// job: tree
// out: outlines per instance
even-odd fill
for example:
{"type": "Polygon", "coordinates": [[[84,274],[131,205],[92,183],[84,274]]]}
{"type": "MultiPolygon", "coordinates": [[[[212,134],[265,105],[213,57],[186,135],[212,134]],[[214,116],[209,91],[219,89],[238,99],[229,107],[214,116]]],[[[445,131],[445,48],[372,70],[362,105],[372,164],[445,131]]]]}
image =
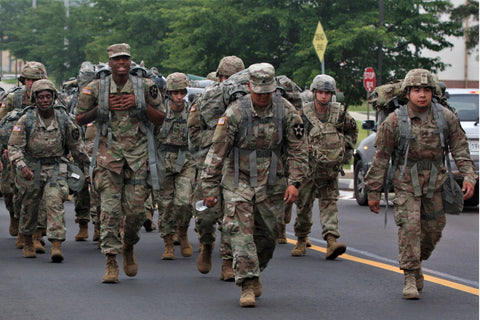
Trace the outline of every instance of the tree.
{"type": "Polygon", "coordinates": [[[465,5],[461,5],[456,8],[452,10],[451,16],[452,20],[462,24],[466,20],[470,19],[477,22],[477,24],[468,26],[468,29],[465,25],[462,29],[463,34],[467,40],[466,42],[467,48],[471,51],[478,46],[479,36],[479,27],[478,23],[479,19],[479,2],[474,0],[467,0],[467,3],[465,5]]]}

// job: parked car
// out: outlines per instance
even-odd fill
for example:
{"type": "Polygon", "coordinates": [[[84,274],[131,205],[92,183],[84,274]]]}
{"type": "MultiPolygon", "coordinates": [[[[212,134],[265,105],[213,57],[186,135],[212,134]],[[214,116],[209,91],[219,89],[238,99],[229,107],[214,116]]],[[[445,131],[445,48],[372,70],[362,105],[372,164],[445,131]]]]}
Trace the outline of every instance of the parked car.
{"type": "MultiPolygon", "coordinates": [[[[452,89],[446,89],[445,96],[449,104],[456,109],[462,128],[465,130],[472,160],[474,161],[476,167],[477,175],[479,170],[479,89],[452,89]]],[[[372,130],[372,133],[361,141],[354,153],[354,193],[356,200],[359,205],[368,205],[367,191],[364,182],[364,178],[370,166],[376,151],[374,146],[377,126],[384,120],[385,116],[377,112],[376,117],[376,121],[372,120],[364,120],[361,127],[366,130],[372,130]]],[[[465,206],[476,206],[479,202],[479,188],[477,179],[474,196],[465,202],[465,206]]],[[[461,185],[463,184],[463,178],[459,173],[454,161],[451,160],[453,174],[456,181],[461,185]]]]}

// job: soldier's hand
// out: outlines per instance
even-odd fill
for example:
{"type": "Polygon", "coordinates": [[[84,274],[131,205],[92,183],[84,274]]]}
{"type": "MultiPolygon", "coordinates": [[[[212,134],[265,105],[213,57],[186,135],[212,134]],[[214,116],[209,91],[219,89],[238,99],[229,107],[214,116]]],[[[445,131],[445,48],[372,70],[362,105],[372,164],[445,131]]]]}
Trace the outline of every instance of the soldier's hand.
{"type": "Polygon", "coordinates": [[[26,179],[27,180],[32,180],[34,176],[34,175],[32,171],[29,167],[26,166],[21,169],[21,171],[22,177],[26,179]]]}
{"type": "Polygon", "coordinates": [[[0,172],[3,172],[3,164],[0,160],[0,172]]]}
{"type": "Polygon", "coordinates": [[[466,200],[472,197],[474,193],[474,185],[468,182],[465,182],[464,180],[462,190],[464,194],[463,199],[466,200]]]}
{"type": "Polygon", "coordinates": [[[288,204],[293,203],[298,200],[299,196],[299,192],[297,188],[293,185],[289,185],[286,190],[284,198],[285,204],[288,204]]]}
{"type": "Polygon", "coordinates": [[[4,156],[7,161],[8,161],[9,158],[8,149],[5,149],[4,152],[4,156]]]}
{"type": "Polygon", "coordinates": [[[369,200],[368,203],[368,205],[371,211],[377,214],[380,212],[380,201],[378,200],[369,200]]]}
{"type": "Polygon", "coordinates": [[[214,197],[205,197],[204,200],[204,204],[208,207],[210,208],[216,205],[217,201],[218,201],[216,197],[212,196],[214,197]]]}

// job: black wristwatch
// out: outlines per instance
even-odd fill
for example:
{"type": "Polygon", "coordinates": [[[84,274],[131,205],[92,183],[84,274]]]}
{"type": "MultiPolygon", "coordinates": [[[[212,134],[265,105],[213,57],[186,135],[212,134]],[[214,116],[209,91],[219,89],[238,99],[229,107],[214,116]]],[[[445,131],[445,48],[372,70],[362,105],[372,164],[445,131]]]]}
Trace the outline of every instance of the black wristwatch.
{"type": "Polygon", "coordinates": [[[291,185],[295,186],[295,188],[299,189],[301,185],[300,182],[295,182],[291,185]]]}

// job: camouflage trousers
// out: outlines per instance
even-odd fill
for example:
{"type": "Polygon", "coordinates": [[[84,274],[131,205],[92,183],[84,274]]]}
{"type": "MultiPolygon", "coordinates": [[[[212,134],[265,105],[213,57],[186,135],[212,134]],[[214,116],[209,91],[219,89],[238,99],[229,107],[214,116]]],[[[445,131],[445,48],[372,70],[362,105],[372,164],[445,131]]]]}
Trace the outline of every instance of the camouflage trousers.
{"type": "MultiPolygon", "coordinates": [[[[224,202],[222,197],[216,205],[201,212],[195,210],[195,230],[198,234],[198,239],[201,244],[211,244],[215,242],[216,238],[216,228],[217,224],[220,232],[220,245],[219,254],[222,259],[233,259],[231,246],[229,242],[227,242],[222,231],[222,227],[221,223],[224,215],[224,202]]],[[[203,197],[197,189],[195,192],[195,198],[194,202],[201,200],[203,197]]]]}
{"type": "Polygon", "coordinates": [[[150,192],[150,188],[147,184],[147,163],[145,162],[140,169],[134,172],[131,168],[126,165],[123,169],[121,175],[102,167],[96,167],[94,174],[94,182],[95,190],[100,194],[100,232],[102,253],[116,255],[121,253],[123,243],[130,245],[134,245],[140,240],[139,232],[146,218],[144,204],[150,192]],[[123,236],[120,232],[120,221],[123,220],[123,236]]]}
{"type": "Polygon", "coordinates": [[[235,272],[235,281],[237,285],[241,285],[246,278],[259,277],[261,271],[263,271],[272,257],[279,234],[284,220],[285,204],[283,200],[283,194],[272,195],[261,201],[251,200],[247,200],[237,193],[226,190],[224,192],[225,212],[222,227],[222,234],[231,245],[233,256],[233,265],[235,272]]]}
{"type": "Polygon", "coordinates": [[[0,190],[4,198],[5,205],[11,217],[19,218],[20,210],[21,206],[21,202],[16,201],[18,191],[15,184],[15,168],[9,162],[5,161],[2,154],[1,158],[4,165],[4,169],[1,173],[1,179],[0,190]]]}
{"type": "Polygon", "coordinates": [[[195,168],[192,161],[191,165],[185,164],[180,173],[171,171],[167,169],[163,185],[159,191],[154,191],[154,200],[157,204],[158,208],[158,229],[160,237],[164,237],[175,233],[177,228],[188,228],[194,209],[192,205],[192,196],[194,188],[195,174],[195,168]]]}
{"type": "Polygon", "coordinates": [[[329,233],[337,238],[340,237],[338,225],[338,210],[337,203],[339,194],[338,183],[338,178],[326,180],[322,179],[309,179],[303,183],[299,191],[300,192],[299,199],[296,203],[297,209],[297,214],[294,225],[295,235],[298,237],[306,237],[310,233],[312,224],[312,210],[315,199],[318,199],[318,203],[320,216],[320,221],[322,228],[322,236],[324,240],[329,233]]]}
{"type": "Polygon", "coordinates": [[[90,209],[91,205],[90,200],[89,186],[88,183],[85,183],[82,189],[78,193],[74,195],[75,214],[76,220],[74,221],[78,223],[81,222],[89,222],[90,218],[90,209]]]}
{"type": "Polygon", "coordinates": [[[394,205],[394,216],[395,222],[398,227],[399,263],[400,269],[405,270],[412,270],[421,268],[421,261],[426,260],[429,258],[441,236],[446,223],[446,218],[443,208],[441,192],[434,192],[432,199],[424,197],[416,197],[411,193],[403,191],[396,191],[395,197],[393,201],[394,205]]]}
{"type": "Polygon", "coordinates": [[[18,199],[21,203],[19,233],[26,235],[31,235],[35,232],[37,228],[47,228],[47,238],[50,240],[57,240],[64,241],[66,236],[65,217],[64,219],[65,212],[63,204],[68,198],[69,190],[66,180],[66,171],[58,173],[58,178],[56,182],[50,182],[54,170],[51,165],[47,167],[42,166],[40,178],[40,188],[34,189],[34,179],[28,181],[22,177],[20,170],[16,169],[16,185],[18,189],[18,199]]]}

